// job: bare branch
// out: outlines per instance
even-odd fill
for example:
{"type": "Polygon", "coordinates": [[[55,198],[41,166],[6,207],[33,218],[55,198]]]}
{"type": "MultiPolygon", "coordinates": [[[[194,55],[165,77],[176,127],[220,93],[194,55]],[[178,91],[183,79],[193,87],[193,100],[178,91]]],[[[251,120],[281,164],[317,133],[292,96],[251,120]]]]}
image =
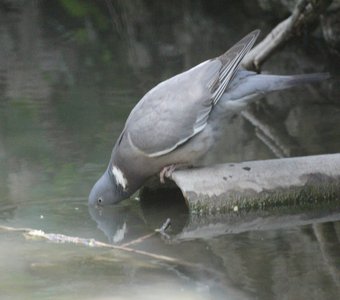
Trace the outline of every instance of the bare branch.
{"type": "Polygon", "coordinates": [[[242,62],[243,67],[259,71],[262,65],[279,47],[283,45],[292,37],[300,32],[304,26],[308,26],[315,22],[321,13],[325,11],[332,1],[328,0],[298,0],[296,5],[290,17],[289,17],[277,25],[263,40],[246,55],[242,62]]]}

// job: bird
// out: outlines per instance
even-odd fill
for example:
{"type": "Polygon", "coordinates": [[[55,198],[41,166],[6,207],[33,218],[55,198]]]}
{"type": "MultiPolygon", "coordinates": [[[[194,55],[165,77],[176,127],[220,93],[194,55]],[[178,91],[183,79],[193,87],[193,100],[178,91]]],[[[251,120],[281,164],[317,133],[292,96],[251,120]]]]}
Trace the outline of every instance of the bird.
{"type": "Polygon", "coordinates": [[[160,83],[145,94],[132,110],[127,119],[125,125],[114,146],[109,163],[105,171],[91,189],[88,200],[89,205],[103,206],[117,203],[131,196],[152,176],[159,174],[162,182],[178,167],[195,166],[213,147],[219,138],[225,124],[226,116],[238,113],[250,103],[273,91],[283,90],[297,85],[318,82],[329,77],[329,73],[318,73],[294,75],[279,75],[261,74],[241,68],[241,61],[253,46],[261,30],[257,29],[249,33],[222,55],[205,61],[190,69],[160,83]]]}

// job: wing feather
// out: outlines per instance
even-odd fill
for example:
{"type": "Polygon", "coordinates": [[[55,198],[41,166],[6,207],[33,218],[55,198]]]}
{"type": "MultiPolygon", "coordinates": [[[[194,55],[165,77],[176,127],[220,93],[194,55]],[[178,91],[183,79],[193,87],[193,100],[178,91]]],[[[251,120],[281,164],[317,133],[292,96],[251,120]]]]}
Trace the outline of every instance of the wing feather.
{"type": "Polygon", "coordinates": [[[191,69],[167,80],[158,85],[145,95],[132,111],[126,123],[124,131],[127,138],[131,146],[145,155],[149,157],[157,157],[170,153],[203,130],[207,124],[212,108],[217,104],[237,70],[243,58],[253,45],[260,31],[256,30],[246,36],[225,53],[219,57],[206,61],[191,69]]]}

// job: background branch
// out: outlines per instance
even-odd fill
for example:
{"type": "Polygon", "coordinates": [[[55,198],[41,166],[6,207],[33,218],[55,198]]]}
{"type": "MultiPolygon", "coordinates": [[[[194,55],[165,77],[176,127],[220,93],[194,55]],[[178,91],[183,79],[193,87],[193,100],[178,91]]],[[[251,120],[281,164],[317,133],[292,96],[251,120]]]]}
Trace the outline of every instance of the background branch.
{"type": "Polygon", "coordinates": [[[298,0],[294,9],[290,17],[289,17],[277,25],[260,43],[249,52],[243,60],[242,64],[246,69],[250,69],[260,71],[261,66],[277,49],[283,45],[292,37],[300,33],[305,26],[311,26],[327,8],[331,4],[332,0],[298,0]]]}

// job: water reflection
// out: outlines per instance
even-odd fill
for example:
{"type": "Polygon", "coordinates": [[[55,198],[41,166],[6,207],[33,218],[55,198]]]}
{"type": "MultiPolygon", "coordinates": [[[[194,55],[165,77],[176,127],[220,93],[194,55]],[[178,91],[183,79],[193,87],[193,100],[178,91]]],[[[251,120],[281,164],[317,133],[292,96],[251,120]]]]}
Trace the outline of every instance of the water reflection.
{"type": "MultiPolygon", "coordinates": [[[[171,269],[181,278],[193,278],[202,284],[205,283],[210,295],[214,295],[215,289],[225,295],[229,293],[233,295],[231,299],[250,299],[256,296],[265,299],[288,297],[299,297],[296,295],[307,295],[315,299],[325,297],[331,299],[339,292],[339,274],[338,263],[340,246],[338,232],[340,221],[340,209],[334,206],[295,210],[278,210],[262,212],[234,213],[206,218],[190,216],[182,209],[177,210],[179,214],[183,213],[182,218],[175,215],[171,222],[178,230],[168,232],[171,238],[165,241],[155,235],[132,246],[145,251],[155,252],[177,258],[185,262],[198,263],[201,267],[195,268],[159,261],[161,265],[171,269]],[[317,290],[311,291],[310,286],[314,282],[323,282],[317,290]]],[[[153,193],[142,197],[141,210],[138,215],[122,207],[101,208],[99,213],[95,216],[99,228],[104,231],[111,243],[111,236],[116,236],[124,227],[127,229],[121,243],[129,242],[150,232],[166,217],[172,215],[172,208],[181,206],[165,201],[155,209],[150,203],[158,197],[153,193]],[[137,229],[142,223],[147,230],[143,232],[137,229]]],[[[92,218],[95,212],[91,212],[92,218]]]]}
{"type": "Polygon", "coordinates": [[[309,206],[297,208],[277,208],[272,210],[262,211],[247,211],[225,213],[221,214],[201,215],[190,214],[186,205],[185,200],[179,189],[170,189],[152,190],[144,189],[141,193],[140,205],[133,210],[131,204],[120,206],[111,206],[105,207],[89,206],[89,212],[93,220],[97,223],[97,227],[105,233],[109,242],[114,244],[119,243],[127,243],[159,228],[167,219],[171,220],[171,225],[166,232],[169,236],[169,242],[174,243],[180,240],[202,239],[207,240],[224,235],[230,235],[246,233],[254,231],[265,231],[282,230],[312,225],[323,224],[340,221],[340,209],[336,202],[327,206],[318,204],[314,207],[309,206]]]}
{"type": "MultiPolygon", "coordinates": [[[[188,215],[184,202],[173,200],[180,199],[178,191],[161,195],[145,191],[140,202],[131,201],[121,206],[97,211],[87,207],[87,195],[92,184],[105,168],[113,145],[130,110],[142,95],[157,83],[203,60],[221,53],[242,36],[259,26],[266,33],[270,24],[265,17],[237,1],[210,1],[139,2],[125,1],[111,1],[113,7],[110,13],[105,2],[83,1],[80,10],[74,9],[80,1],[1,1],[0,9],[0,223],[15,227],[27,227],[121,244],[152,232],[170,216],[172,223],[169,241],[156,235],[137,245],[138,249],[169,256],[202,266],[198,269],[151,260],[121,252],[26,240],[19,234],[0,232],[0,289],[2,298],[32,298],[37,299],[82,297],[86,299],[120,297],[137,300],[142,294],[145,298],[167,294],[169,299],[274,299],[337,299],[339,292],[339,219],[337,207],[296,212],[285,211],[256,214],[234,214],[206,219],[188,215]]],[[[211,157],[211,161],[236,161],[287,156],[338,152],[340,147],[339,74],[339,60],[332,57],[318,39],[305,40],[306,47],[299,41],[292,42],[265,64],[264,69],[281,74],[330,71],[334,79],[319,86],[308,87],[271,95],[250,107],[246,114],[234,117],[227,126],[220,150],[211,157]],[[263,142],[263,130],[269,132],[276,150],[263,142]]]]}
{"type": "Polygon", "coordinates": [[[125,243],[135,239],[142,236],[148,232],[145,226],[143,219],[138,215],[138,211],[131,210],[131,206],[120,206],[109,206],[104,208],[100,207],[93,206],[89,206],[89,213],[92,219],[97,223],[97,227],[104,233],[107,238],[109,243],[115,244],[120,243],[125,243]]]}

